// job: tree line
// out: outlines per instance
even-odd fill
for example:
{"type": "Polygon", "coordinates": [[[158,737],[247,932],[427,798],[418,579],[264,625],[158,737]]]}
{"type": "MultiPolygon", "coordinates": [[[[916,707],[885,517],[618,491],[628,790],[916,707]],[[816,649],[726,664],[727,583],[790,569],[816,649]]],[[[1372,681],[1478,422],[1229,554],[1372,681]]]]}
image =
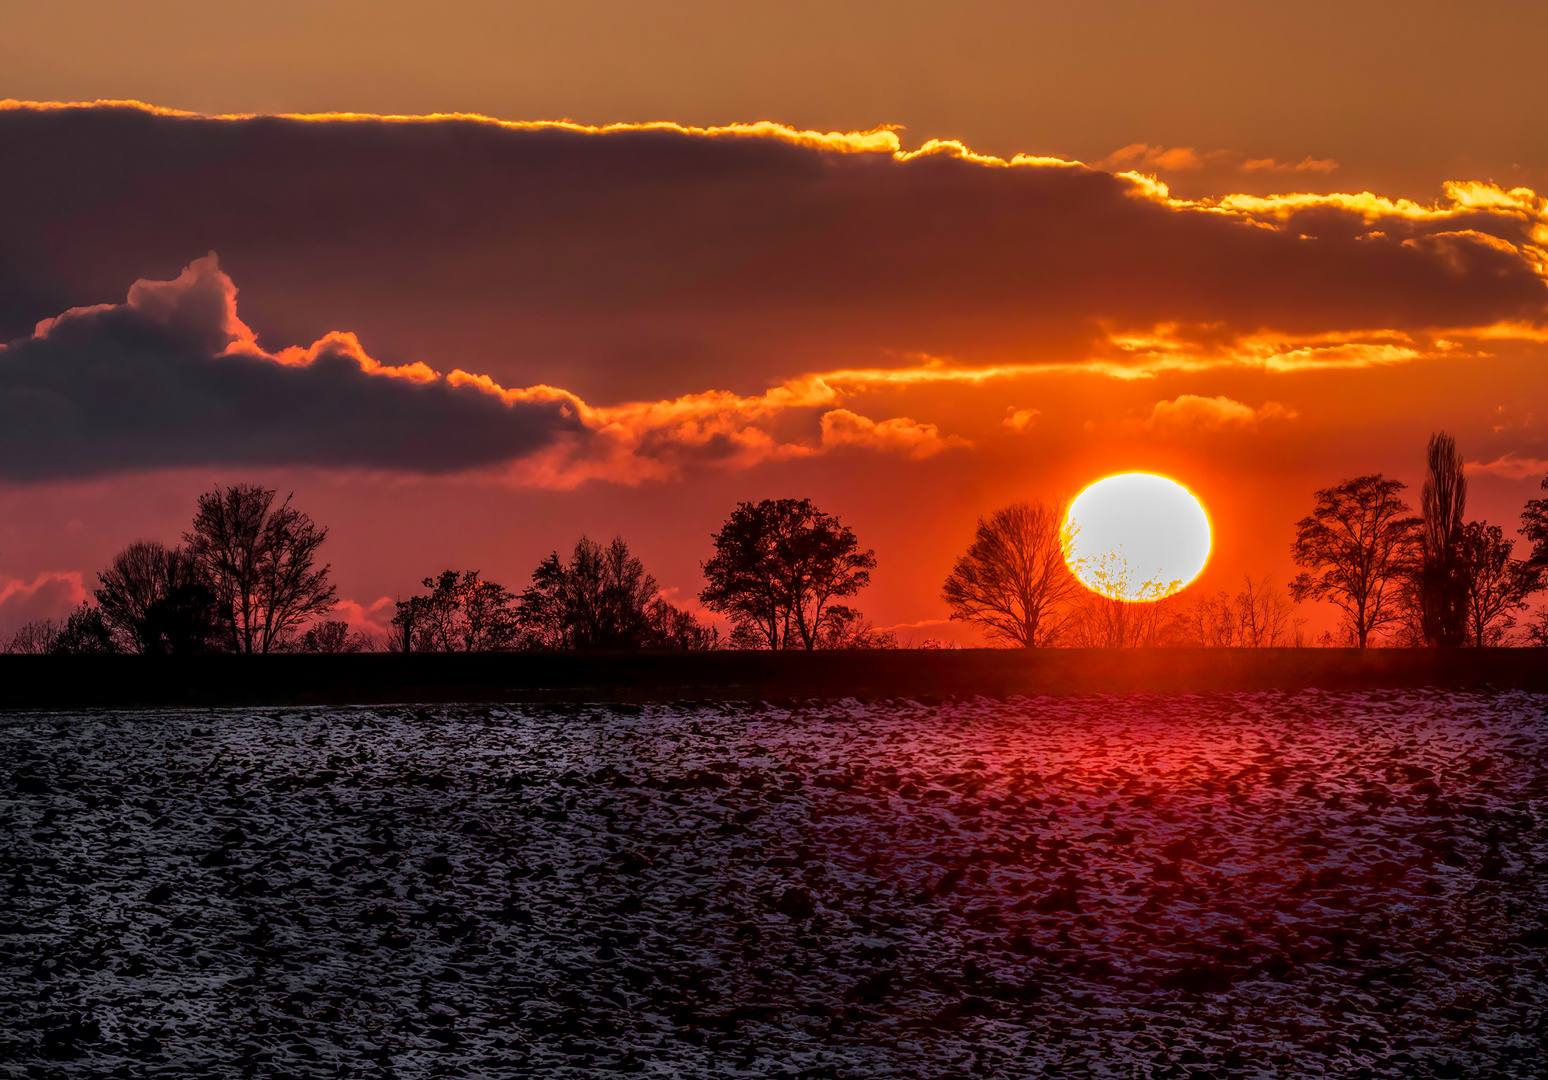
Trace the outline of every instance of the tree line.
{"type": "MultiPolygon", "coordinates": [[[[877,630],[848,600],[869,584],[877,558],[848,527],[804,498],[739,503],[713,536],[698,602],[730,625],[727,633],[670,602],[621,536],[604,545],[582,535],[566,558],[555,550],[539,563],[519,593],[487,579],[477,569],[448,569],[422,579],[423,592],[399,600],[386,638],[371,637],[329,617],[337,600],[328,565],[317,558],[329,532],[270,488],[238,483],[199,495],[191,525],[176,547],[142,539],[125,547],[99,575],[93,598],[63,620],[31,623],[11,637],[10,652],[150,654],[397,651],[402,652],[896,648],[896,634],[877,630]]],[[[1268,647],[1309,644],[1297,603],[1328,601],[1343,614],[1342,637],[1326,632],[1315,644],[1366,647],[1382,634],[1395,645],[1451,647],[1501,645],[1518,629],[1525,644],[1548,645],[1548,611],[1519,626],[1530,597],[1548,585],[1548,498],[1529,500],[1519,522],[1529,550],[1521,559],[1501,526],[1466,517],[1467,479],[1454,439],[1439,432],[1429,441],[1418,515],[1403,500],[1404,483],[1379,474],[1360,476],[1315,492],[1311,513],[1296,523],[1291,555],[1300,572],[1285,589],[1267,577],[1245,576],[1236,592],[1172,594],[1162,582],[1133,582],[1119,552],[1079,569],[1102,588],[1087,589],[1071,570],[1072,535],[1061,507],[1046,501],[1016,503],[979,519],[972,542],[952,568],[941,590],[952,616],[1003,646],[1121,648],[1151,646],[1268,647]]]]}
{"type": "Polygon", "coordinates": [[[1169,583],[1135,580],[1121,553],[1109,553],[1089,562],[1071,558],[1074,535],[1060,506],[1040,500],[1013,504],[979,520],[972,544],[956,562],[942,587],[942,597],[956,620],[975,625],[991,640],[1013,647],[1135,648],[1140,647],[1271,647],[1304,644],[1303,625],[1285,591],[1269,579],[1245,576],[1238,592],[1221,591],[1213,595],[1171,595],[1169,583]],[[1082,575],[1099,587],[1088,589],[1071,569],[1076,562],[1082,575]]]}
{"type": "Polygon", "coordinates": [[[122,549],[99,575],[93,598],[63,620],[31,623],[12,636],[7,651],[36,653],[133,653],[149,655],[299,652],[338,653],[385,649],[403,652],[448,652],[753,648],[782,649],[895,647],[895,637],[876,631],[858,610],[841,602],[869,585],[875,551],[861,548],[852,530],[808,500],[783,499],[739,504],[712,539],[714,554],[702,566],[706,581],[699,602],[728,621],[729,634],[665,600],[656,581],[620,536],[604,545],[582,536],[566,558],[555,551],[541,561],[520,593],[485,578],[478,569],[449,569],[422,579],[423,592],[398,601],[388,637],[378,640],[327,617],[337,602],[330,566],[317,558],[328,531],[271,489],[240,483],[200,495],[191,527],[176,547],[141,539],[122,549]]]}
{"type": "Polygon", "coordinates": [[[1403,500],[1404,483],[1379,474],[1360,476],[1315,492],[1312,512],[1297,522],[1290,552],[1299,572],[1286,590],[1267,578],[1246,577],[1236,593],[1170,595],[1164,582],[1131,582],[1121,556],[1111,553],[1081,571],[1103,590],[1085,589],[1070,570],[1071,535],[1060,509],[1047,502],[1014,504],[979,520],[973,543],[952,569],[941,592],[954,618],[976,625],[994,640],[1017,647],[1278,646],[1309,644],[1295,604],[1327,600],[1344,617],[1340,636],[1326,631],[1315,644],[1368,647],[1378,634],[1401,646],[1480,647],[1506,643],[1515,630],[1521,643],[1548,647],[1548,610],[1521,626],[1519,619],[1533,595],[1548,586],[1548,499],[1531,499],[1522,511],[1519,529],[1529,548],[1520,559],[1501,525],[1466,518],[1467,479],[1454,439],[1442,432],[1429,440],[1419,515],[1403,500]]]}
{"type": "MultiPolygon", "coordinates": [[[[1548,585],[1548,499],[1531,499],[1523,509],[1518,530],[1530,546],[1525,558],[1514,556],[1515,543],[1498,524],[1466,519],[1467,483],[1462,457],[1453,438],[1441,431],[1430,438],[1418,516],[1401,496],[1406,485],[1378,474],[1358,477],[1317,492],[1313,512],[1298,522],[1291,554],[1303,571],[1292,583],[1293,598],[1329,601],[1342,611],[1350,640],[1365,649],[1373,636],[1386,630],[1396,644],[1446,647],[1499,645],[1507,639],[1532,596],[1548,585]]],[[[1524,628],[1529,643],[1548,646],[1548,614],[1542,613],[1524,628]]]]}

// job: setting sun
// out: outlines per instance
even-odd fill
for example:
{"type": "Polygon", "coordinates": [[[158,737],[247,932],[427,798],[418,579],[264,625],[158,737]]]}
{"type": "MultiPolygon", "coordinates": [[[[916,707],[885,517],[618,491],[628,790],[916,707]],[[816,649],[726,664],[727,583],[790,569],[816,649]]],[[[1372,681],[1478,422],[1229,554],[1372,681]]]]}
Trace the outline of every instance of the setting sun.
{"type": "Polygon", "coordinates": [[[1166,477],[1145,473],[1127,473],[1106,477],[1086,487],[1071,503],[1064,522],[1071,535],[1066,561],[1085,587],[1116,600],[1151,601],[1173,594],[1187,585],[1202,571],[1211,551],[1211,529],[1202,504],[1187,488],[1166,477]]]}

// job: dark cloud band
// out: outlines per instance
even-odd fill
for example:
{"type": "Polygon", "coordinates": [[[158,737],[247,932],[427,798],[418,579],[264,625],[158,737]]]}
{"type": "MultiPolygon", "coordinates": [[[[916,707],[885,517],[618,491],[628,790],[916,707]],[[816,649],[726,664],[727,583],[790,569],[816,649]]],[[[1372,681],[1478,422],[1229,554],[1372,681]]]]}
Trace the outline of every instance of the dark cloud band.
{"type": "Polygon", "coordinates": [[[40,327],[38,333],[0,350],[0,478],[25,481],[194,464],[293,464],[442,474],[518,458],[581,428],[572,402],[558,394],[527,401],[509,401],[472,386],[459,386],[422,368],[383,370],[347,335],[332,335],[310,348],[271,356],[258,349],[234,310],[235,288],[212,256],[194,262],[176,282],[139,282],[126,304],[74,310],[40,327]]]}
{"type": "Polygon", "coordinates": [[[245,288],[244,312],[263,340],[304,341],[347,326],[383,354],[483,370],[505,385],[559,384],[597,403],[661,397],[718,386],[746,394],[792,375],[923,352],[971,362],[1082,361],[1113,330],[1175,324],[1224,338],[1264,332],[1307,335],[1378,329],[1408,333],[1544,320],[1548,290],[1529,250],[1541,220],[1486,200],[1431,215],[1379,200],[1279,202],[1211,209],[1170,204],[1123,175],[1062,163],[992,164],[948,152],[915,156],[774,135],[694,133],[663,127],[595,133],[563,128],[515,128],[472,120],[422,121],[180,118],[132,108],[0,109],[0,333],[13,338],[66,306],[112,298],[128,279],[170,275],[194,252],[215,249],[245,288]]]}

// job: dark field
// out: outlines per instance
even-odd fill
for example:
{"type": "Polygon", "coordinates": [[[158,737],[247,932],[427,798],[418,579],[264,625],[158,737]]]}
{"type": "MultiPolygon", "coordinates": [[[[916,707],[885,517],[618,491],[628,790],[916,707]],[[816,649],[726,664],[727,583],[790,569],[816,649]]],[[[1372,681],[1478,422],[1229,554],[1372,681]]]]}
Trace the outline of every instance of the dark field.
{"type": "Polygon", "coordinates": [[[0,1076],[461,1076],[910,1077],[1540,1077],[1548,1060],[1548,697],[1516,692],[1280,693],[766,705],[426,707],[14,713],[0,717],[0,777],[9,780],[0,809],[0,1076]]]}

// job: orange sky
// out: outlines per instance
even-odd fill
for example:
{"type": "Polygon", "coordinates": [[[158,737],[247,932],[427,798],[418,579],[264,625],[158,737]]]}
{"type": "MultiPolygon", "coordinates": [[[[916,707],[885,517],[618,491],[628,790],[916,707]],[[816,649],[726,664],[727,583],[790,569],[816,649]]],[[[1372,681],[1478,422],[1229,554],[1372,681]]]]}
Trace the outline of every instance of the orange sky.
{"type": "Polygon", "coordinates": [[[137,97],[188,110],[476,111],[525,121],[561,116],[596,125],[670,117],[677,125],[599,131],[478,121],[210,120],[128,108],[0,110],[0,378],[0,628],[65,609],[115,549],[140,536],[173,541],[210,483],[255,478],[284,488],[333,531],[327,550],[353,619],[446,566],[469,566],[518,589],[540,556],[587,534],[624,534],[679,600],[696,593],[709,535],[737,500],[809,494],[876,547],[881,565],[861,605],[876,622],[971,641],[940,621],[939,584],[981,514],[1018,497],[1056,497],[1117,469],[1166,471],[1200,493],[1219,541],[1199,588],[1229,587],[1243,571],[1287,577],[1290,532],[1315,487],[1379,469],[1417,484],[1425,437],[1445,427],[1475,465],[1472,513],[1509,526],[1548,468],[1541,419],[1548,295],[1540,70],[1488,62],[1490,36],[1548,30],[1540,5],[1499,3],[1494,23],[1439,27],[1421,5],[1307,6],[1269,26],[1232,8],[1188,4],[1162,25],[1150,6],[1104,5],[1102,17],[1020,5],[890,6],[891,17],[794,4],[754,14],[582,4],[565,16],[513,15],[508,4],[418,21],[329,4],[236,25],[193,5],[149,4],[136,21],[94,5],[57,42],[73,5],[6,8],[0,95],[63,100],[137,97]],[[816,136],[883,124],[907,125],[894,135],[816,136]],[[771,116],[788,126],[701,130],[771,116]]]}
{"type": "MultiPolygon", "coordinates": [[[[0,0],[0,95],[38,100],[133,98],[196,111],[476,112],[514,118],[571,118],[588,123],[669,119],[698,126],[766,118],[822,130],[861,130],[884,124],[905,124],[911,143],[954,137],[991,153],[1037,152],[1095,161],[1134,143],[1288,162],[1332,158],[1341,187],[1430,197],[1442,180],[1463,176],[1544,187],[1548,158],[1541,104],[1548,96],[1548,71],[1531,59],[1530,44],[1548,40],[1548,9],[1537,0],[1478,0],[1464,9],[1441,0],[1316,0],[1270,5],[1227,0],[1109,0],[1084,5],[1030,0],[845,0],[749,0],[735,5],[708,0],[572,0],[566,4],[451,0],[431,5],[397,0],[142,1],[129,5],[79,0],[0,0]]],[[[1282,178],[1262,171],[1245,179],[1255,187],[1274,188],[1282,178]]]]}

